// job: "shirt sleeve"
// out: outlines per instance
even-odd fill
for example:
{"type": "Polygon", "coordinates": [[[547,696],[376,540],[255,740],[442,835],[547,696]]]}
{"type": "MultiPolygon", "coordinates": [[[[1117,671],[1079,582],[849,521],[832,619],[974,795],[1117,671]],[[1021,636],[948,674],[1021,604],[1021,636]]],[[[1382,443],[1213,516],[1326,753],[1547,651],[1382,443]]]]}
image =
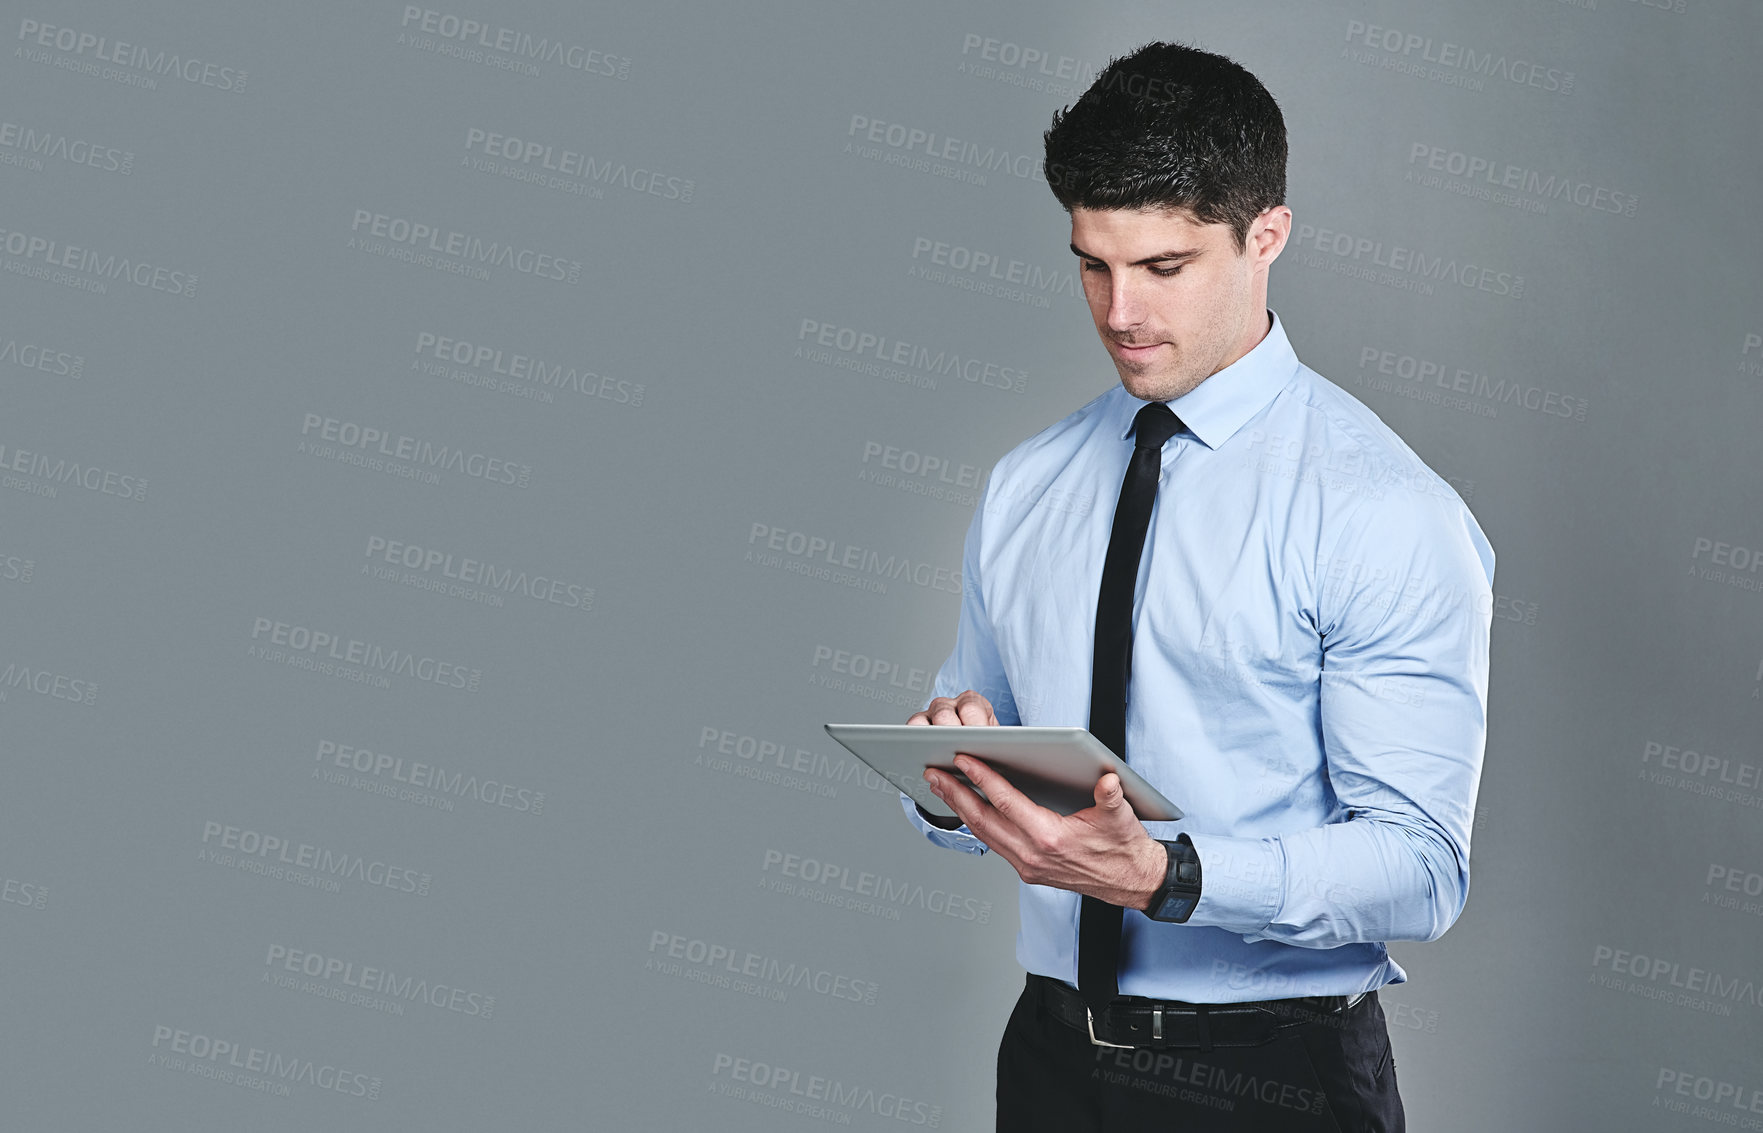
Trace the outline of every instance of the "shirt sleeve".
{"type": "Polygon", "coordinates": [[[1436,493],[1420,485],[1400,486],[1380,501],[1361,499],[1350,512],[1334,548],[1317,570],[1317,612],[1322,652],[1319,709],[1325,771],[1337,803],[1335,819],[1319,827],[1267,838],[1189,833],[1202,862],[1202,896],[1189,922],[1240,932],[1246,941],[1274,940],[1301,947],[1326,948],[1357,942],[1437,939],[1456,920],[1468,895],[1471,824],[1484,751],[1494,555],[1468,509],[1438,481],[1436,493]]]}
{"type": "MultiPolygon", "coordinates": [[[[941,667],[933,684],[932,697],[951,697],[971,688],[987,696],[1001,725],[1018,725],[1021,721],[984,604],[980,569],[983,521],[990,484],[989,480],[967,531],[963,557],[961,610],[954,649],[941,667]]],[[[926,822],[909,796],[901,794],[902,806],[909,820],[935,845],[981,855],[989,848],[964,825],[948,832],[926,822]]]]}

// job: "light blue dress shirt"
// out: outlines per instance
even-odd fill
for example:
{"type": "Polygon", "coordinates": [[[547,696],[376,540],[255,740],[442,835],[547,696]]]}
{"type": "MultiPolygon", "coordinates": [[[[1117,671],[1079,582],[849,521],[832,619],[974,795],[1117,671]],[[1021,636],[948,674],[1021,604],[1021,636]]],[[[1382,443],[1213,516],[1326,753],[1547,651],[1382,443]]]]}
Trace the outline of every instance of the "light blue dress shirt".
{"type": "MultiPolygon", "coordinates": [[[[1435,939],[1458,917],[1468,892],[1470,835],[1484,746],[1494,552],[1463,500],[1363,404],[1298,361],[1276,316],[1266,337],[1244,357],[1169,404],[1188,428],[1168,441],[1134,599],[1134,647],[1126,726],[1127,762],[1186,812],[1181,822],[1145,822],[1153,838],[1188,834],[1202,862],[1203,895],[1187,924],[1155,922],[1134,909],[1125,912],[1119,986],[1123,995],[1212,1003],[1366,991],[1406,979],[1384,942],[1435,939]]],[[[954,650],[937,675],[935,696],[977,689],[992,699],[1001,724],[1087,726],[1095,610],[1103,562],[1140,402],[1118,386],[1014,449],[994,466],[965,540],[963,601],[954,650]]],[[[1017,957],[1026,970],[1077,984],[1078,894],[1022,884],[1017,957]]],[[[902,795],[908,817],[936,844],[978,854],[988,848],[968,831],[933,828],[902,795]]]]}

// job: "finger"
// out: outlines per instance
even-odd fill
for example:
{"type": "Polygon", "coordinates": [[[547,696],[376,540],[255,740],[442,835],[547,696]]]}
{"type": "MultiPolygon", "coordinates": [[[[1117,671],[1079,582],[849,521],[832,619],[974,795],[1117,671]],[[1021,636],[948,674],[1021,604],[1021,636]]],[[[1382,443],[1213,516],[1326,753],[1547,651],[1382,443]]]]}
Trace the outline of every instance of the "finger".
{"type": "Polygon", "coordinates": [[[922,775],[934,793],[974,830],[974,821],[983,821],[982,809],[986,807],[985,801],[955,777],[942,769],[927,768],[922,775]]]}
{"type": "Polygon", "coordinates": [[[924,711],[920,711],[910,716],[906,722],[909,725],[927,725],[930,723],[928,713],[924,711]]]}
{"type": "Polygon", "coordinates": [[[940,784],[937,794],[961,819],[971,832],[1008,861],[1020,872],[1027,852],[1032,846],[1030,839],[1009,817],[1002,814],[971,788],[946,771],[928,768],[924,776],[929,780],[935,775],[940,784]]]}
{"type": "Polygon", "coordinates": [[[1128,828],[1137,826],[1136,814],[1124,795],[1124,788],[1118,773],[1108,772],[1098,779],[1094,792],[1095,806],[1071,817],[1086,817],[1094,824],[1106,827],[1128,828]]]}
{"type": "Polygon", "coordinates": [[[932,700],[926,710],[929,723],[942,726],[956,725],[960,723],[960,719],[955,707],[955,701],[949,698],[941,697],[932,700]]]}
{"type": "Polygon", "coordinates": [[[955,757],[956,766],[983,792],[993,808],[1013,824],[1030,833],[1046,827],[1047,823],[1059,821],[1059,815],[1035,803],[982,761],[964,753],[958,753],[955,757]]]}
{"type": "Polygon", "coordinates": [[[991,704],[983,695],[973,690],[966,690],[956,699],[955,706],[962,724],[969,726],[996,726],[997,720],[991,704]]]}
{"type": "Polygon", "coordinates": [[[980,806],[987,806],[984,796],[975,790],[970,782],[963,782],[961,774],[953,772],[945,767],[926,766],[922,776],[936,794],[946,802],[965,796],[972,799],[980,806]]]}

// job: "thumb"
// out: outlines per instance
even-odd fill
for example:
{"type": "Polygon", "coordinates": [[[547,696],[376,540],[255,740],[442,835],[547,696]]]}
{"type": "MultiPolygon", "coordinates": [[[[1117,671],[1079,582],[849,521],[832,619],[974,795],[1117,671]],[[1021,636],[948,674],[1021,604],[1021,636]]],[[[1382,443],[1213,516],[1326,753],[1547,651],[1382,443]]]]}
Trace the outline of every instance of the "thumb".
{"type": "Polygon", "coordinates": [[[1124,804],[1124,794],[1119,775],[1113,772],[1108,772],[1098,780],[1094,793],[1094,797],[1098,807],[1107,810],[1117,809],[1124,804]]]}

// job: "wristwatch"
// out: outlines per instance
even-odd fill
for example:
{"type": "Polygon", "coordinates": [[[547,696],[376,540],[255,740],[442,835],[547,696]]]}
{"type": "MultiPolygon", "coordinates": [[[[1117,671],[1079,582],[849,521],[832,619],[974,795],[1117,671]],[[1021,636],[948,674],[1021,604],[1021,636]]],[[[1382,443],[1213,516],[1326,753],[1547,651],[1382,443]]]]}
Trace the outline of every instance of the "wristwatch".
{"type": "Polygon", "coordinates": [[[1196,907],[1201,895],[1201,867],[1197,852],[1186,834],[1181,834],[1176,841],[1159,841],[1168,854],[1168,865],[1163,885],[1153,896],[1145,914],[1153,920],[1180,923],[1186,922],[1196,907]]]}

